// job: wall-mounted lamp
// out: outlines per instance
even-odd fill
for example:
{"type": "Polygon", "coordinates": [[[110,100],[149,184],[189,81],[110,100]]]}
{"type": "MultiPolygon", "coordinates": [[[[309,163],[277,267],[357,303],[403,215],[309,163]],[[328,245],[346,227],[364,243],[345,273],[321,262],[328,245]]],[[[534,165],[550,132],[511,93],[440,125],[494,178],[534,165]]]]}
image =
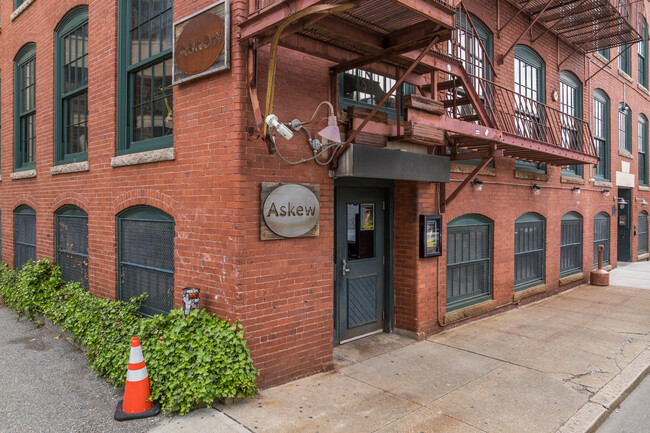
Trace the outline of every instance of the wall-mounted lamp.
{"type": "Polygon", "coordinates": [[[535,183],[534,182],[531,186],[531,191],[532,189],[533,194],[538,195],[540,194],[542,188],[538,185],[535,183]]]}
{"type": "Polygon", "coordinates": [[[646,207],[644,206],[648,204],[647,200],[637,197],[636,196],[635,201],[640,202],[638,201],[642,202],[640,203],[642,207],[646,207]]]}
{"type": "Polygon", "coordinates": [[[577,194],[579,195],[581,192],[581,188],[577,186],[573,185],[575,186],[572,186],[571,190],[577,194]]]}
{"type": "Polygon", "coordinates": [[[601,188],[601,192],[604,196],[608,196],[610,195],[610,191],[607,189],[603,188],[602,190],[601,188]]]}
{"type": "Polygon", "coordinates": [[[615,196],[614,199],[618,204],[620,209],[623,210],[628,203],[628,202],[621,197],[619,197],[615,196]]]}
{"type": "Polygon", "coordinates": [[[483,182],[477,178],[474,178],[471,183],[475,188],[477,191],[481,191],[483,187],[483,182]]]}

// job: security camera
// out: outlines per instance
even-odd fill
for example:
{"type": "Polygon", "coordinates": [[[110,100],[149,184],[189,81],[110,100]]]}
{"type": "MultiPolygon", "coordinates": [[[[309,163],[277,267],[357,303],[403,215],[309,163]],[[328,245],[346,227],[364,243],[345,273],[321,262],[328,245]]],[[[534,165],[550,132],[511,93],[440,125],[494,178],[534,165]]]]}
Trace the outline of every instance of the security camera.
{"type": "Polygon", "coordinates": [[[293,137],[293,132],[285,125],[279,122],[277,116],[273,114],[271,114],[266,117],[266,121],[267,125],[276,129],[284,138],[288,140],[293,137]]]}

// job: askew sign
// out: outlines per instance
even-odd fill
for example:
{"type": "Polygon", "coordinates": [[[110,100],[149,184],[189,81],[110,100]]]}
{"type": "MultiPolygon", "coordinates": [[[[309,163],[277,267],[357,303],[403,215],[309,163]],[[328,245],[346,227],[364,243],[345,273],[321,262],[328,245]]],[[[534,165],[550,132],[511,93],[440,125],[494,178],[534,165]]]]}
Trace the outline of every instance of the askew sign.
{"type": "Polygon", "coordinates": [[[229,39],[230,31],[229,0],[222,0],[192,15],[174,23],[173,70],[173,84],[176,84],[229,68],[229,52],[230,48],[229,39]]]}
{"type": "Polygon", "coordinates": [[[319,235],[319,217],[320,213],[319,196],[319,184],[286,184],[263,182],[261,193],[262,212],[260,224],[260,240],[266,240],[301,237],[313,237],[319,235]]]}

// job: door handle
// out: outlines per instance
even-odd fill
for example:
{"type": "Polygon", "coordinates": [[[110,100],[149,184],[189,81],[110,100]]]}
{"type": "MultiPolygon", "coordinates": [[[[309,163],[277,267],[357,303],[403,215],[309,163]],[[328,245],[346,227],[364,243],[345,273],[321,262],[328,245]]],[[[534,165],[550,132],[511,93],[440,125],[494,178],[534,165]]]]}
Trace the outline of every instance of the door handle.
{"type": "Polygon", "coordinates": [[[343,259],[342,262],[341,276],[345,276],[347,272],[351,271],[349,270],[351,269],[347,268],[347,260],[343,259]]]}

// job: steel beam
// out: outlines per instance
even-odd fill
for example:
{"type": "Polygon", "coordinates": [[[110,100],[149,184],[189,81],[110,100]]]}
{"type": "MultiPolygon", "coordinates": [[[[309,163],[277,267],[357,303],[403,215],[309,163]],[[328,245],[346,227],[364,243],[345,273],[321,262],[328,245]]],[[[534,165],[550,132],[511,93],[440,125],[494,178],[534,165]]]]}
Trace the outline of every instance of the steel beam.
{"type": "Polygon", "coordinates": [[[391,0],[391,1],[412,11],[431,21],[435,22],[444,27],[450,29],[455,29],[455,24],[454,20],[455,16],[455,11],[453,8],[444,6],[440,3],[436,3],[425,0],[391,0]]]}

